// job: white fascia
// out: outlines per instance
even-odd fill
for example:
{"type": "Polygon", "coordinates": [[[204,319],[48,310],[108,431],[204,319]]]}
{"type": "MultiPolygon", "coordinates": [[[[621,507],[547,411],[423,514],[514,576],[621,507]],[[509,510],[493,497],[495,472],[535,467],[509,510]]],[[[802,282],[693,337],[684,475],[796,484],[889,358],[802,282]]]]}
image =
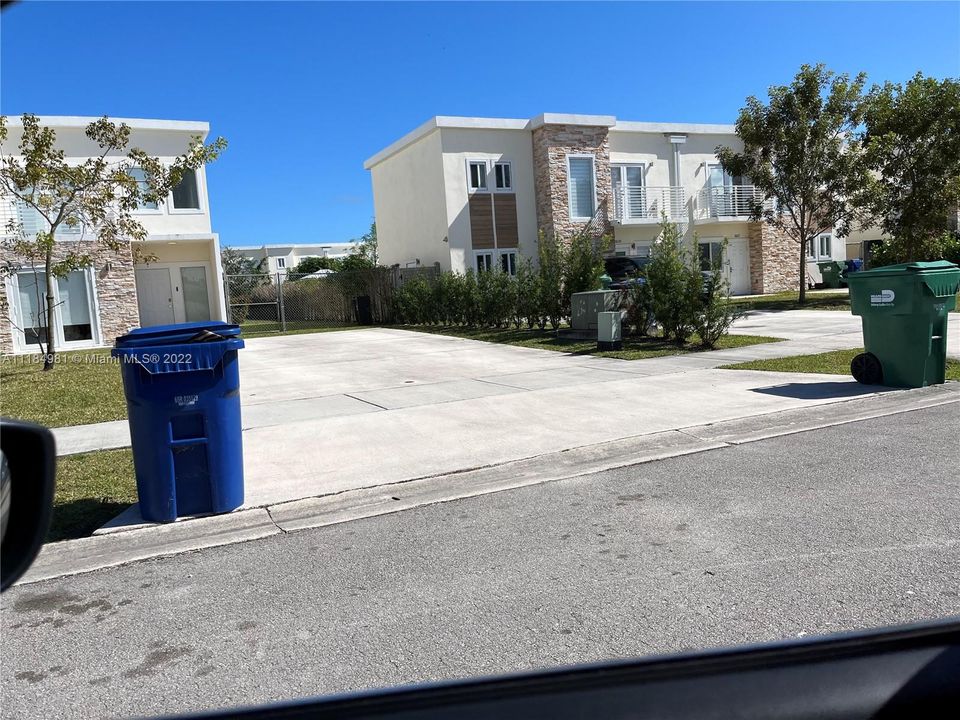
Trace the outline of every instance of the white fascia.
{"type": "Polygon", "coordinates": [[[685,123],[664,123],[617,121],[611,128],[611,132],[630,132],[643,133],[670,134],[736,134],[735,124],[707,124],[685,123]]]}
{"type": "MultiPolygon", "coordinates": [[[[132,129],[145,130],[186,132],[206,136],[209,131],[209,123],[202,121],[187,121],[109,117],[110,121],[117,124],[124,123],[132,129]]],[[[57,128],[84,128],[91,123],[102,118],[97,117],[77,116],[38,116],[39,123],[43,126],[57,128]]],[[[8,123],[9,127],[22,127],[21,119],[16,116],[8,116],[8,123]]]]}
{"type": "Polygon", "coordinates": [[[599,115],[562,114],[554,113],[544,113],[530,120],[529,126],[531,130],[536,129],[544,125],[576,125],[613,128],[617,123],[615,116],[599,115]]]}

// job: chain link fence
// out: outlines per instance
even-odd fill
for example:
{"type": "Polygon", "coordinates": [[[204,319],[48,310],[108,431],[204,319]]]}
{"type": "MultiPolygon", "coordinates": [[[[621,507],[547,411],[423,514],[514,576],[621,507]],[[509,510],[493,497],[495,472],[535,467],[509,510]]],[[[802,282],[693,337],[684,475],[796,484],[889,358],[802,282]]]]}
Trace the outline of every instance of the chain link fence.
{"type": "Polygon", "coordinates": [[[308,274],[295,273],[223,275],[229,311],[229,322],[241,325],[245,336],[353,326],[391,324],[394,320],[394,293],[397,288],[414,277],[436,278],[440,273],[437,267],[389,268],[379,267],[361,270],[337,272],[325,271],[308,274]]]}

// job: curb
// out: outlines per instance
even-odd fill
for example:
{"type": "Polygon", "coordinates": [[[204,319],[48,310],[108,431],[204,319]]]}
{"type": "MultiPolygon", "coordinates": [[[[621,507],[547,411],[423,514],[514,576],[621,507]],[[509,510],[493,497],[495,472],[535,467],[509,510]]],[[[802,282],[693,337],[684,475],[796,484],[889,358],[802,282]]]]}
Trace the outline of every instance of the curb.
{"type": "Polygon", "coordinates": [[[575,448],[491,466],[281,503],[267,507],[243,509],[229,514],[197,518],[158,526],[154,525],[45,545],[33,566],[17,584],[22,585],[163,556],[268,537],[282,533],[325,526],[412,509],[416,507],[489,494],[544,483],[803,432],[960,402],[960,382],[914,390],[890,391],[835,403],[664,431],[575,448]]]}

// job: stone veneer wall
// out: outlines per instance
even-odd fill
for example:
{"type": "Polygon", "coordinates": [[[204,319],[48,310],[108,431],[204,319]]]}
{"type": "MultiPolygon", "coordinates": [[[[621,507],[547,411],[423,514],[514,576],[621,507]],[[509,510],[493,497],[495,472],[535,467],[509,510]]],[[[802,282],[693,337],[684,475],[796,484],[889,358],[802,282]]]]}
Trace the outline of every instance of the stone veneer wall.
{"type": "Polygon", "coordinates": [[[571,221],[569,216],[566,156],[571,153],[592,153],[595,157],[597,207],[596,222],[588,224],[596,236],[611,232],[610,218],[612,214],[611,181],[608,130],[605,126],[555,125],[544,125],[532,131],[535,190],[538,228],[548,235],[555,235],[566,240],[589,223],[571,221]]]}
{"type": "MultiPolygon", "coordinates": [[[[139,322],[133,257],[129,245],[118,253],[97,245],[86,245],[93,262],[95,287],[99,312],[100,334],[105,344],[112,344],[114,338],[127,332],[131,329],[139,326],[139,322]]],[[[0,353],[7,354],[13,352],[13,330],[7,294],[4,288],[0,293],[0,353]]],[[[17,261],[17,257],[7,249],[0,247],[0,264],[17,261]]]]}
{"type": "Polygon", "coordinates": [[[775,228],[766,223],[751,223],[749,238],[749,257],[751,284],[751,292],[758,294],[799,290],[799,245],[783,231],[775,228]]]}

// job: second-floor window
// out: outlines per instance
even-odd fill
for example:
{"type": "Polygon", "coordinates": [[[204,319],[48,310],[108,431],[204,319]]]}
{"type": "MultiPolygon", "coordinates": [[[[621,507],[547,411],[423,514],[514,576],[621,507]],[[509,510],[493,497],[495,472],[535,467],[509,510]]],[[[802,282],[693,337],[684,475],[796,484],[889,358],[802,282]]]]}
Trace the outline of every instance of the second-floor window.
{"type": "Polygon", "coordinates": [[[495,188],[499,191],[507,191],[512,190],[512,170],[510,162],[498,162],[494,164],[495,176],[495,188]]]}
{"type": "Polygon", "coordinates": [[[286,266],[285,258],[279,257],[276,260],[276,267],[279,269],[284,269],[286,266]]]}
{"type": "Polygon", "coordinates": [[[591,220],[596,210],[594,156],[571,155],[567,157],[568,163],[568,193],[569,215],[572,220],[591,220]]]}
{"type": "Polygon", "coordinates": [[[471,161],[469,164],[469,186],[471,191],[487,191],[487,169],[485,161],[471,161]]]}
{"type": "Polygon", "coordinates": [[[173,208],[178,209],[187,209],[200,210],[200,205],[199,194],[196,171],[189,169],[184,171],[181,180],[172,192],[173,200],[173,208]]]}
{"type": "MultiPolygon", "coordinates": [[[[146,172],[140,168],[131,168],[128,173],[136,182],[140,193],[143,194],[149,192],[149,185],[146,172]]],[[[154,210],[158,210],[158,203],[155,201],[142,201],[139,206],[139,209],[154,210]]]]}

